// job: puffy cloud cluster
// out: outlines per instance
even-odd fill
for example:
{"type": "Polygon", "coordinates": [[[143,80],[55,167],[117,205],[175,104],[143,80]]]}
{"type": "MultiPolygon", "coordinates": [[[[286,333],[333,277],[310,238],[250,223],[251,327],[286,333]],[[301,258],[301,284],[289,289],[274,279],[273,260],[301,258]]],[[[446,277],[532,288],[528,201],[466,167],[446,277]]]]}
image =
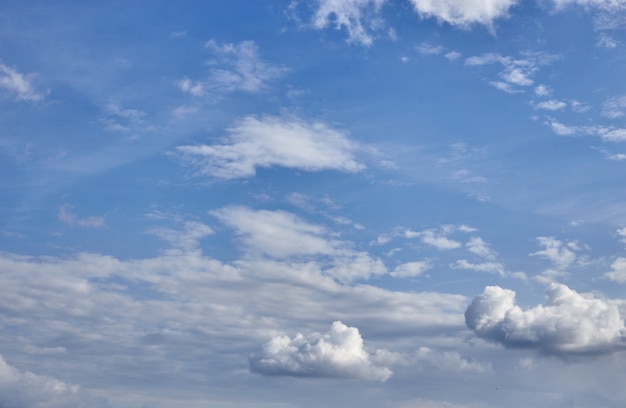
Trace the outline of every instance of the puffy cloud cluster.
{"type": "Polygon", "coordinates": [[[496,19],[507,17],[509,9],[518,2],[515,0],[410,0],[416,12],[425,17],[433,17],[442,22],[457,26],[466,27],[476,23],[491,26],[496,19]]]}
{"type": "Polygon", "coordinates": [[[0,407],[13,408],[82,408],[104,406],[104,403],[87,397],[81,393],[78,386],[69,384],[50,377],[38,375],[30,372],[23,372],[8,364],[0,354],[0,407]]]}
{"type": "Polygon", "coordinates": [[[596,298],[590,295],[580,294],[562,284],[551,283],[546,290],[547,298],[546,303],[524,311],[516,304],[514,291],[495,286],[489,286],[484,289],[483,293],[475,298],[465,312],[466,325],[479,336],[488,340],[500,343],[508,347],[533,348],[545,353],[560,354],[607,353],[626,347],[626,328],[620,312],[618,302],[596,298]]]}
{"type": "Polygon", "coordinates": [[[334,129],[321,122],[308,122],[296,117],[282,117],[266,116],[262,117],[248,116],[229,129],[229,138],[223,144],[209,145],[181,146],[177,148],[190,163],[198,167],[201,174],[223,179],[250,177],[256,175],[256,168],[278,166],[309,171],[334,170],[349,172],[356,172],[364,169],[364,165],[358,163],[353,156],[356,146],[343,132],[334,129]]]}
{"type": "Polygon", "coordinates": [[[293,338],[286,336],[276,336],[266,343],[259,354],[251,357],[249,361],[251,371],[266,375],[281,375],[303,377],[351,378],[375,381],[385,381],[390,378],[393,373],[388,367],[380,366],[374,364],[369,353],[364,349],[363,340],[357,328],[347,326],[338,320],[332,324],[330,331],[325,334],[316,333],[306,336],[299,333],[293,338]]]}

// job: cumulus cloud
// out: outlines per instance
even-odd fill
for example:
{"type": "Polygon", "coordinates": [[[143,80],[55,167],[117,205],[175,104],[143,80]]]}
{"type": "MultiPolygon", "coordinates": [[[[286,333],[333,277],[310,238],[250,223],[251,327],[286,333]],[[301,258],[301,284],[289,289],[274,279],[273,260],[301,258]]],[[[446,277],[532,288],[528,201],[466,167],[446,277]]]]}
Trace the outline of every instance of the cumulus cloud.
{"type": "Polygon", "coordinates": [[[339,321],[335,321],[328,332],[324,334],[314,333],[306,336],[299,333],[293,338],[284,335],[275,337],[265,344],[260,352],[249,359],[250,370],[257,373],[267,375],[280,375],[302,377],[350,378],[384,382],[392,376],[393,372],[387,367],[374,364],[370,354],[365,350],[363,340],[357,328],[348,326],[339,321]]]}
{"type": "Polygon", "coordinates": [[[497,262],[493,262],[473,263],[465,259],[461,259],[450,265],[451,269],[463,269],[476,271],[478,272],[495,273],[501,276],[505,276],[505,270],[503,264],[497,262]]]}
{"type": "Polygon", "coordinates": [[[622,349],[626,346],[624,320],[619,311],[619,302],[597,298],[588,294],[580,294],[562,284],[552,283],[546,289],[546,304],[524,310],[517,305],[514,291],[495,286],[489,286],[484,289],[483,293],[475,298],[465,312],[466,325],[482,338],[511,347],[536,349],[544,353],[559,354],[607,353],[622,349]]]}
{"type": "Polygon", "coordinates": [[[24,101],[35,102],[43,100],[45,93],[36,90],[34,85],[32,84],[33,74],[25,75],[15,69],[4,64],[0,63],[0,87],[12,94],[19,100],[24,101]]]}
{"type": "Polygon", "coordinates": [[[423,17],[432,17],[441,22],[445,22],[455,26],[466,27],[476,23],[491,27],[496,19],[508,17],[508,13],[510,8],[517,3],[517,0],[474,0],[470,1],[464,0],[411,0],[415,10],[418,13],[423,17]]]}
{"type": "Polygon", "coordinates": [[[379,15],[382,7],[386,0],[320,0],[319,5],[312,20],[312,26],[317,29],[322,29],[334,25],[337,30],[346,29],[348,36],[348,41],[358,43],[367,46],[371,45],[373,41],[371,30],[383,27],[382,20],[379,15]]]}
{"type": "Polygon", "coordinates": [[[73,226],[77,226],[91,228],[97,228],[105,226],[105,218],[101,216],[91,216],[83,218],[78,217],[75,213],[72,212],[72,207],[69,205],[63,205],[59,207],[57,216],[59,220],[65,223],[73,226]]]}
{"type": "Polygon", "coordinates": [[[609,279],[616,282],[622,283],[626,282],[626,258],[622,257],[618,257],[611,265],[611,271],[605,274],[609,279]]]}
{"type": "Polygon", "coordinates": [[[355,160],[354,153],[357,147],[355,143],[350,140],[345,133],[320,122],[308,122],[297,117],[247,116],[228,129],[229,136],[222,144],[210,145],[180,146],[177,149],[189,163],[199,168],[199,173],[222,179],[231,179],[255,176],[257,167],[265,168],[276,166],[310,171],[333,170],[348,172],[356,172],[366,168],[355,160]]]}
{"type": "Polygon", "coordinates": [[[27,371],[22,371],[7,363],[0,354],[0,406],[8,408],[81,408],[106,406],[103,402],[89,398],[80,391],[79,386],[66,383],[50,377],[38,375],[27,371]]]}
{"type": "Polygon", "coordinates": [[[472,237],[465,245],[467,250],[481,257],[488,259],[495,259],[497,254],[482,238],[478,237],[472,237]]]}
{"type": "Polygon", "coordinates": [[[174,247],[189,250],[197,248],[199,244],[199,240],[204,237],[213,234],[214,232],[210,227],[200,222],[194,221],[185,221],[183,230],[177,230],[166,228],[157,228],[149,230],[148,232],[161,238],[169,242],[174,247]]]}

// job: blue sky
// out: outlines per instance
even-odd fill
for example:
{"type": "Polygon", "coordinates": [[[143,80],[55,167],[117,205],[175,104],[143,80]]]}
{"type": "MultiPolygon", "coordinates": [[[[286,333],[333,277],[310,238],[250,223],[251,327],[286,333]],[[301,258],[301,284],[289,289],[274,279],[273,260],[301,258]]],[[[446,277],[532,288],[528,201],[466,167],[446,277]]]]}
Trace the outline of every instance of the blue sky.
{"type": "Polygon", "coordinates": [[[626,2],[619,0],[378,0],[238,1],[218,2],[1,2],[0,30],[0,405],[14,408],[55,407],[167,408],[172,407],[289,407],[352,406],[400,408],[567,407],[622,407],[626,340],[626,217],[624,179],[626,128],[626,2]]]}

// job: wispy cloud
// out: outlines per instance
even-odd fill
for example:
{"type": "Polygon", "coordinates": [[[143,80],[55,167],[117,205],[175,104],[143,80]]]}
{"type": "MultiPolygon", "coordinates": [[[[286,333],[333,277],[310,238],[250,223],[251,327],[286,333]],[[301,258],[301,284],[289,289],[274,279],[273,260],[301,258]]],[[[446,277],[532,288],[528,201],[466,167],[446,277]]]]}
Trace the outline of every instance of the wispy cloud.
{"type": "Polygon", "coordinates": [[[35,74],[22,74],[16,69],[0,63],[0,88],[3,88],[7,91],[15,96],[18,100],[34,102],[43,100],[46,92],[38,91],[32,83],[35,74]]]}
{"type": "Polygon", "coordinates": [[[310,171],[333,170],[348,172],[358,172],[366,167],[357,162],[354,155],[358,145],[349,139],[345,133],[320,122],[309,122],[293,116],[285,117],[264,116],[260,117],[248,116],[237,122],[234,127],[228,129],[229,136],[223,144],[211,145],[181,146],[177,148],[185,161],[198,168],[200,174],[223,179],[231,179],[255,176],[257,168],[264,168],[276,166],[310,171]]]}

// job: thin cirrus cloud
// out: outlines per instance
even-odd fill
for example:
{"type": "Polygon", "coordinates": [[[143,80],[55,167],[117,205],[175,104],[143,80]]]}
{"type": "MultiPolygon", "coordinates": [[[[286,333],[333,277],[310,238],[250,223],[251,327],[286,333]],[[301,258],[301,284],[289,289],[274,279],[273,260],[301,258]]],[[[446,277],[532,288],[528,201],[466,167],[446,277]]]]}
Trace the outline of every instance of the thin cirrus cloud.
{"type": "Polygon", "coordinates": [[[77,215],[72,211],[72,207],[69,205],[63,205],[59,207],[57,216],[59,220],[69,225],[73,226],[77,226],[91,228],[99,228],[105,226],[105,217],[99,216],[91,216],[82,218],[77,215]]]}
{"type": "Polygon", "coordinates": [[[546,289],[547,304],[524,310],[516,304],[514,291],[495,286],[489,286],[484,289],[483,293],[475,298],[465,312],[466,323],[478,336],[490,341],[502,344],[508,347],[535,349],[544,353],[562,355],[571,354],[608,353],[623,349],[626,345],[626,328],[619,309],[619,302],[597,298],[588,294],[583,295],[562,284],[552,283],[546,289]]]}
{"type": "Polygon", "coordinates": [[[229,135],[223,143],[212,145],[179,146],[177,150],[182,154],[183,159],[199,169],[199,174],[221,179],[233,179],[255,176],[257,168],[267,168],[276,166],[309,171],[334,170],[346,172],[358,172],[366,167],[356,161],[354,154],[357,149],[357,144],[349,139],[345,132],[335,129],[321,122],[310,122],[294,116],[288,117],[264,116],[260,117],[248,116],[239,121],[228,131],[229,135]]]}
{"type": "Polygon", "coordinates": [[[280,78],[289,71],[286,67],[272,64],[261,59],[258,45],[253,41],[244,41],[237,43],[231,43],[221,44],[211,39],[205,47],[213,52],[215,59],[209,62],[211,67],[208,77],[196,81],[186,77],[177,82],[180,90],[193,96],[200,97],[206,94],[217,94],[238,91],[256,93],[266,90],[270,81],[280,78]]]}
{"type": "Polygon", "coordinates": [[[328,332],[324,334],[314,333],[306,336],[299,333],[293,338],[286,336],[278,336],[274,337],[262,347],[260,352],[249,359],[250,371],[266,375],[280,375],[302,377],[350,378],[373,381],[385,381],[391,377],[393,373],[388,367],[374,364],[369,353],[365,350],[363,340],[357,328],[348,326],[339,321],[335,321],[328,332]]]}

